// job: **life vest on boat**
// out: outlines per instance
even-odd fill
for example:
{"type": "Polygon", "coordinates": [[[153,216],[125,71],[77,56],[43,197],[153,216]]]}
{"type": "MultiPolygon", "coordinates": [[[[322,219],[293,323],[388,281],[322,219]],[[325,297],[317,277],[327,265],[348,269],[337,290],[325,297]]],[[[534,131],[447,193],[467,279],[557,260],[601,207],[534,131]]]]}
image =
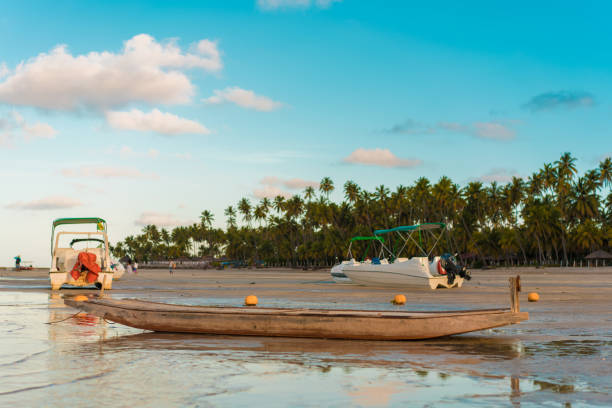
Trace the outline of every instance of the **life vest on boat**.
{"type": "Polygon", "coordinates": [[[439,275],[446,275],[447,273],[444,267],[442,266],[441,261],[442,260],[438,260],[437,266],[437,270],[439,275]]]}
{"type": "Polygon", "coordinates": [[[86,270],[87,272],[85,279],[88,283],[92,283],[96,281],[101,270],[99,265],[95,262],[96,260],[96,255],[92,253],[82,252],[78,254],[77,261],[72,269],[70,273],[72,277],[76,280],[80,277],[81,273],[86,270]]]}

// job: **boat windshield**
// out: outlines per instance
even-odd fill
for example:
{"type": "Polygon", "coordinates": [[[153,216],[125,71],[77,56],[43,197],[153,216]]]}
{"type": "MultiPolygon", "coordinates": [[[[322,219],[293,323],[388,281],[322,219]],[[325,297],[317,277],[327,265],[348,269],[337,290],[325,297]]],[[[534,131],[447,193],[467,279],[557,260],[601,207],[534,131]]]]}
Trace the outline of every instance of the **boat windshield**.
{"type": "Polygon", "coordinates": [[[365,249],[362,253],[362,257],[361,262],[363,262],[366,258],[370,252],[370,249],[373,249],[374,253],[377,257],[381,258],[384,252],[384,238],[375,236],[358,236],[351,238],[348,250],[347,259],[354,259],[355,257],[352,252],[353,250],[353,243],[361,241],[368,241],[367,245],[365,249]],[[378,242],[381,244],[379,249],[372,245],[373,242],[378,242]]]}

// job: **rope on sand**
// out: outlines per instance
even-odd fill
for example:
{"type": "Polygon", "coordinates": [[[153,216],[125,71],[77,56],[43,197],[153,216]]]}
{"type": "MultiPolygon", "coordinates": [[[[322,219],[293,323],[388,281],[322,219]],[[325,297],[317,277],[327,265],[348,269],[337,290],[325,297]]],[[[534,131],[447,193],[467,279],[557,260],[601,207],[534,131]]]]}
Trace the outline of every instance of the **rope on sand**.
{"type": "Polygon", "coordinates": [[[56,321],[48,322],[44,323],[47,324],[54,324],[62,322],[74,317],[83,312],[80,311],[64,319],[56,321]]]}

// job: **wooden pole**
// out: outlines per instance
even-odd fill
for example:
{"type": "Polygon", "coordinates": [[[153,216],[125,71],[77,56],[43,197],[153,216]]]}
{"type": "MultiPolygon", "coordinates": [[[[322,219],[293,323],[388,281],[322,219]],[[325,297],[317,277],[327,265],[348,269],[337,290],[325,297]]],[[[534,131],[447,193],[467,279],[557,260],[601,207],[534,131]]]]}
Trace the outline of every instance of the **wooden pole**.
{"type": "Polygon", "coordinates": [[[515,277],[509,277],[510,289],[510,302],[511,306],[510,308],[513,313],[517,313],[520,312],[520,305],[518,293],[521,291],[520,278],[520,274],[515,277]]]}

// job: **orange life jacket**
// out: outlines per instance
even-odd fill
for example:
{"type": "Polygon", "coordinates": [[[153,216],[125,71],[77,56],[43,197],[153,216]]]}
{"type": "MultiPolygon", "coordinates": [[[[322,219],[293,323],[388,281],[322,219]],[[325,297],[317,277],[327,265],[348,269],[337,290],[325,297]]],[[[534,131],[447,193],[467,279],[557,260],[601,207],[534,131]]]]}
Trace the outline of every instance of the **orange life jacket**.
{"type": "Polygon", "coordinates": [[[82,252],[78,254],[77,261],[72,269],[70,273],[73,278],[77,280],[81,274],[82,270],[87,270],[86,280],[88,283],[92,283],[96,281],[98,277],[98,275],[101,271],[100,266],[96,262],[96,255],[92,253],[82,252]]]}

